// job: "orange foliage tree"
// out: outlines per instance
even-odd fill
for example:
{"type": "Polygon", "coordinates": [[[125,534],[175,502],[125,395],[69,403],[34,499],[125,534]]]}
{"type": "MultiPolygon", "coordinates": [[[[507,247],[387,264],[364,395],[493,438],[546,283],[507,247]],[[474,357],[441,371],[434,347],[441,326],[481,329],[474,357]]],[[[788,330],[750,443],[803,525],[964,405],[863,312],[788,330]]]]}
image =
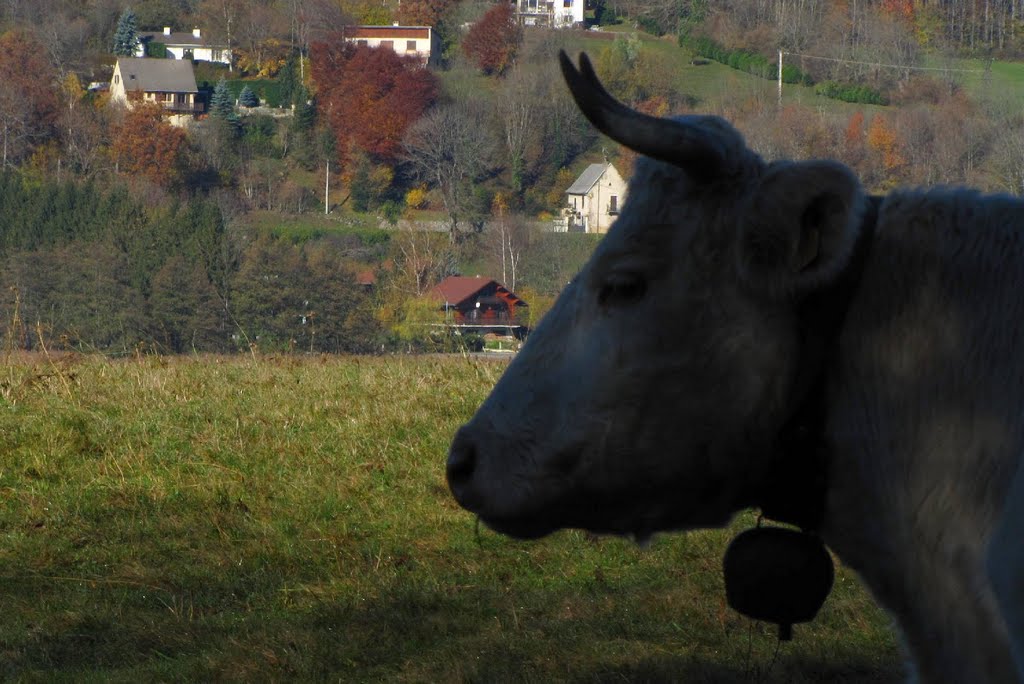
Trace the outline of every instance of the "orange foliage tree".
{"type": "Polygon", "coordinates": [[[522,31],[516,18],[514,6],[509,3],[499,3],[486,12],[470,29],[462,43],[463,52],[486,74],[501,75],[511,66],[522,39],[522,31]]]}
{"type": "Polygon", "coordinates": [[[869,147],[881,155],[883,165],[887,171],[895,171],[906,162],[900,152],[898,139],[896,133],[883,115],[876,115],[871,122],[867,134],[867,142],[869,147]]]}
{"type": "Polygon", "coordinates": [[[402,24],[408,26],[428,26],[435,27],[442,22],[443,17],[457,4],[455,0],[403,0],[396,11],[396,18],[402,24]]]}
{"type": "Polygon", "coordinates": [[[914,0],[882,0],[880,7],[883,14],[901,19],[912,23],[915,15],[914,0]]]}
{"type": "Polygon", "coordinates": [[[873,117],[868,126],[865,138],[867,152],[864,181],[867,186],[879,190],[886,190],[903,182],[908,169],[907,161],[904,152],[904,142],[900,140],[897,130],[885,116],[879,114],[873,117]]]}
{"type": "Polygon", "coordinates": [[[19,31],[10,31],[0,36],[0,147],[4,167],[27,156],[35,145],[45,140],[51,134],[58,110],[55,72],[45,56],[46,52],[43,46],[27,34],[19,31]]]}
{"type": "Polygon", "coordinates": [[[314,43],[311,52],[311,74],[317,89],[317,110],[324,117],[336,137],[339,156],[345,161],[354,148],[364,151],[379,162],[387,163],[395,160],[401,150],[402,139],[406,131],[436,99],[438,91],[437,78],[413,57],[400,57],[390,49],[356,46],[346,43],[314,43]]]}
{"type": "Polygon", "coordinates": [[[161,186],[171,186],[184,180],[188,157],[187,133],[163,120],[163,109],[159,104],[147,103],[137,103],[126,115],[121,125],[115,130],[111,152],[120,172],[131,175],[144,177],[161,186]]]}

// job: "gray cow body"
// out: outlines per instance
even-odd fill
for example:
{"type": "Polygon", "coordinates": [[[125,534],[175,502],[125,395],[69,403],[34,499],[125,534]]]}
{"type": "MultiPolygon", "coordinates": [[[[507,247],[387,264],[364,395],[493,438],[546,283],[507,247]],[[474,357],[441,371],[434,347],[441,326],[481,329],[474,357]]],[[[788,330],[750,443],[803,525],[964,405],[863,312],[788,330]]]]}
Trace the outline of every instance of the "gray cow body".
{"type": "Polygon", "coordinates": [[[614,120],[624,113],[566,72],[587,117],[612,137],[665,161],[641,160],[620,218],[520,352],[474,418],[460,430],[449,457],[448,478],[456,499],[494,529],[520,537],[536,537],[566,526],[643,537],[655,532],[725,525],[737,511],[760,504],[764,489],[793,458],[780,436],[809,400],[821,406],[813,413],[814,459],[824,474],[824,511],[814,527],[845,563],[859,572],[878,600],[897,619],[918,675],[923,681],[1020,682],[1024,649],[1024,353],[1024,202],[962,190],[891,193],[873,209],[854,175],[836,162],[762,162],[727,123],[710,116],[656,122],[640,115],[636,126],[661,126],[650,139],[674,140],[687,154],[666,154],[614,120]],[[817,296],[827,308],[833,296],[842,313],[823,326],[807,319],[804,304],[817,296]],[[850,290],[832,290],[852,273],[850,290]]]}

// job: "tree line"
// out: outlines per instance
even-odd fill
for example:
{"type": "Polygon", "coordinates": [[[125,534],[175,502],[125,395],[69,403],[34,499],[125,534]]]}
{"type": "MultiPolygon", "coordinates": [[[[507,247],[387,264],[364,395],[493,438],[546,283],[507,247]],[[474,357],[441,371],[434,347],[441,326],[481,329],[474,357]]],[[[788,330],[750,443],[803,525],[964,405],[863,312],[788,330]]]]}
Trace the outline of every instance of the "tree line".
{"type": "Polygon", "coordinates": [[[300,349],[310,351],[355,352],[374,350],[386,341],[383,328],[374,316],[374,302],[356,281],[342,249],[328,243],[299,245],[264,234],[229,230],[215,200],[200,199],[149,206],[123,185],[104,190],[93,183],[43,181],[17,171],[0,172],[0,203],[6,209],[0,216],[0,316],[5,349],[38,349],[42,346],[120,353],[146,348],[166,352],[300,349]]]}

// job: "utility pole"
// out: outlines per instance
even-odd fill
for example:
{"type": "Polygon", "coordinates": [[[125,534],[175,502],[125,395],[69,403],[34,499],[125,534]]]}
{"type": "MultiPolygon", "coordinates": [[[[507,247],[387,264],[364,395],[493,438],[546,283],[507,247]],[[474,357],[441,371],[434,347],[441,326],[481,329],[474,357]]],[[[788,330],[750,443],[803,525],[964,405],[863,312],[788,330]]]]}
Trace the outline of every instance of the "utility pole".
{"type": "Polygon", "coordinates": [[[778,68],[777,77],[778,99],[778,105],[781,109],[782,103],[783,68],[783,52],[781,48],[778,51],[778,68]]]}

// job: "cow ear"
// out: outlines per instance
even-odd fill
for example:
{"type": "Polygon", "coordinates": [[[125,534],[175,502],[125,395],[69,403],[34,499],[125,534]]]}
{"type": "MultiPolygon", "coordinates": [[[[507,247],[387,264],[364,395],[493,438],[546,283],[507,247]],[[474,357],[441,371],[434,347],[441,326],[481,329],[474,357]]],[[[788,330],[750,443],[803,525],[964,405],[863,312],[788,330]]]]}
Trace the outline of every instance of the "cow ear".
{"type": "Polygon", "coordinates": [[[738,252],[741,277],[757,290],[776,297],[799,295],[831,283],[842,272],[851,259],[866,205],[866,198],[857,177],[845,165],[829,161],[785,162],[770,167],[751,196],[743,214],[738,252]]]}

